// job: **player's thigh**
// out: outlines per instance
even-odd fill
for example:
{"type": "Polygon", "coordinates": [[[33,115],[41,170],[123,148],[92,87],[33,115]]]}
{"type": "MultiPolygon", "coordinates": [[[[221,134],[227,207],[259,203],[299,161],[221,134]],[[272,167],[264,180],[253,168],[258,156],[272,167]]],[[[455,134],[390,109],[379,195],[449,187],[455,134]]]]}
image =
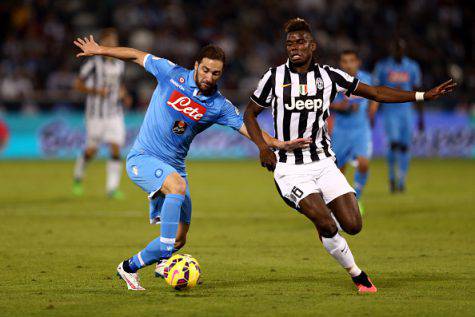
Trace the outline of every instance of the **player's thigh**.
{"type": "Polygon", "coordinates": [[[317,187],[320,189],[324,202],[327,204],[336,198],[347,193],[355,193],[354,189],[350,185],[345,177],[342,173],[337,167],[334,162],[330,157],[321,161],[320,162],[321,167],[321,172],[316,182],[317,187]]]}
{"type": "Polygon", "coordinates": [[[154,197],[161,189],[166,179],[170,174],[177,173],[176,169],[155,157],[132,150],[129,154],[126,161],[126,170],[129,177],[132,181],[148,194],[150,198],[154,197]]]}
{"type": "Polygon", "coordinates": [[[312,193],[304,198],[299,202],[299,211],[312,221],[316,227],[320,235],[326,237],[330,237],[337,231],[337,227],[331,215],[331,211],[326,205],[320,194],[316,193],[312,193]]]}
{"type": "Polygon", "coordinates": [[[119,147],[124,147],[126,133],[124,121],[122,117],[118,116],[105,120],[105,124],[106,128],[104,132],[104,142],[109,144],[113,144],[119,147]]]}
{"type": "Polygon", "coordinates": [[[307,196],[313,193],[318,193],[320,192],[316,184],[315,179],[317,176],[312,170],[308,168],[308,164],[298,165],[278,163],[274,172],[274,179],[278,192],[286,204],[299,211],[299,202],[307,196]]]}
{"type": "Polygon", "coordinates": [[[341,228],[347,233],[352,235],[360,232],[362,228],[362,220],[357,201],[354,193],[349,192],[335,198],[327,204],[329,208],[336,218],[340,224],[341,228]]]}

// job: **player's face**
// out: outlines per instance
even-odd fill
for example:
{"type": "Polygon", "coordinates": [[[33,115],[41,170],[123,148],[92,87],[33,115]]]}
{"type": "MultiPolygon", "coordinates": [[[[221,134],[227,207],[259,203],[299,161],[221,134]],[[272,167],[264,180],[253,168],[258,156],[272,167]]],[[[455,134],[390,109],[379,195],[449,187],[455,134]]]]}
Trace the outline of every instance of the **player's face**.
{"type": "Polygon", "coordinates": [[[195,81],[198,87],[202,94],[206,95],[213,91],[219,79],[221,78],[224,66],[222,61],[207,58],[203,58],[201,63],[195,62],[195,81]]]}
{"type": "Polygon", "coordinates": [[[340,66],[344,71],[353,76],[355,76],[361,65],[361,61],[360,60],[355,54],[351,53],[352,54],[344,54],[340,56],[340,66]]]}
{"type": "Polygon", "coordinates": [[[316,44],[314,40],[311,35],[307,32],[304,31],[288,32],[285,44],[287,55],[289,59],[294,65],[298,66],[306,64],[312,57],[314,52],[316,49],[316,44]]]}

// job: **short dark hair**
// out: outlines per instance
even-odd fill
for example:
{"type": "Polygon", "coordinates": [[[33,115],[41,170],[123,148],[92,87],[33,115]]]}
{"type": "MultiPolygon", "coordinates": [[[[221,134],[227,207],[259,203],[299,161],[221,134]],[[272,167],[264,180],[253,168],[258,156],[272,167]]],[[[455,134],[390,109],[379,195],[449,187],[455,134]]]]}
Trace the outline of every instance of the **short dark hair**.
{"type": "Polygon", "coordinates": [[[214,60],[218,60],[222,61],[223,65],[225,64],[225,53],[223,49],[218,46],[210,44],[203,47],[198,54],[196,58],[196,61],[200,64],[203,59],[204,58],[208,58],[214,60]]]}
{"type": "Polygon", "coordinates": [[[289,19],[284,25],[284,30],[286,34],[297,31],[303,31],[312,34],[311,28],[308,22],[301,18],[296,17],[298,18],[289,19]]]}
{"type": "Polygon", "coordinates": [[[353,49],[345,49],[347,50],[343,50],[340,54],[340,58],[344,55],[355,55],[358,59],[359,57],[359,55],[357,51],[353,49]]]}

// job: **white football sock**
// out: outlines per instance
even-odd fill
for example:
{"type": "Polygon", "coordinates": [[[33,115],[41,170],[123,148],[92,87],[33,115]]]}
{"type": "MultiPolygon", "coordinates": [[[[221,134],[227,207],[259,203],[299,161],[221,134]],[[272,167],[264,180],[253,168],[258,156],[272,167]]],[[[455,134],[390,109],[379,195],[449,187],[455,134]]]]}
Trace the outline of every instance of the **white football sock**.
{"type": "Polygon", "coordinates": [[[107,161],[106,168],[107,177],[106,182],[106,190],[107,192],[111,192],[115,190],[119,187],[121,175],[122,169],[121,171],[122,165],[122,164],[120,160],[116,160],[112,159],[107,161]]]}
{"type": "Polygon", "coordinates": [[[358,276],[361,272],[355,262],[351,251],[346,241],[342,236],[337,233],[336,235],[331,238],[322,237],[322,242],[325,248],[330,254],[333,258],[339,262],[341,266],[347,270],[352,277],[358,276]]]}
{"type": "Polygon", "coordinates": [[[77,158],[75,163],[74,172],[74,179],[80,181],[81,181],[84,176],[84,171],[87,164],[86,159],[85,161],[84,155],[82,152],[77,158]]]}

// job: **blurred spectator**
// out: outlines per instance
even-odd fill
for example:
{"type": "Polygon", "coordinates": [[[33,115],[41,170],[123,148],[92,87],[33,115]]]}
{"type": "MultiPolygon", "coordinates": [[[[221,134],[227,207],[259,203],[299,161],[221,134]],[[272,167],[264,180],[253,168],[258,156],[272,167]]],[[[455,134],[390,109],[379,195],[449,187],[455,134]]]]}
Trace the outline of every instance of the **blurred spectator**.
{"type": "MultiPolygon", "coordinates": [[[[0,17],[8,17],[7,21],[0,22],[3,27],[0,33],[0,57],[4,70],[2,86],[10,87],[17,80],[21,88],[2,89],[2,97],[24,93],[26,87],[34,86],[39,92],[67,91],[71,72],[78,68],[81,60],[75,59],[75,52],[71,43],[74,37],[96,32],[101,28],[113,25],[118,28],[121,44],[152,52],[187,67],[193,67],[193,58],[201,45],[214,42],[222,46],[228,55],[227,70],[221,84],[234,102],[245,103],[259,76],[268,67],[282,62],[283,56],[282,25],[288,18],[299,16],[305,18],[312,24],[318,43],[318,57],[323,63],[336,65],[338,53],[342,50],[350,48],[358,50],[365,63],[364,68],[371,71],[376,61],[386,55],[389,42],[395,35],[404,38],[408,44],[407,54],[420,63],[423,74],[423,87],[430,87],[445,80],[450,76],[456,77],[461,85],[452,98],[468,104],[473,101],[475,69],[472,36],[475,32],[474,11],[464,7],[464,2],[444,0],[384,1],[308,0],[287,1],[269,0],[256,1],[246,0],[231,0],[227,1],[207,0],[183,1],[178,0],[82,1],[25,0],[0,4],[0,17]],[[23,67],[31,80],[22,75],[19,79],[13,70],[23,67]],[[61,68],[56,70],[58,65],[73,65],[72,69],[61,68]]],[[[140,98],[150,93],[149,88],[139,87],[149,76],[128,66],[126,77],[127,85],[134,95],[140,98]]]]}

